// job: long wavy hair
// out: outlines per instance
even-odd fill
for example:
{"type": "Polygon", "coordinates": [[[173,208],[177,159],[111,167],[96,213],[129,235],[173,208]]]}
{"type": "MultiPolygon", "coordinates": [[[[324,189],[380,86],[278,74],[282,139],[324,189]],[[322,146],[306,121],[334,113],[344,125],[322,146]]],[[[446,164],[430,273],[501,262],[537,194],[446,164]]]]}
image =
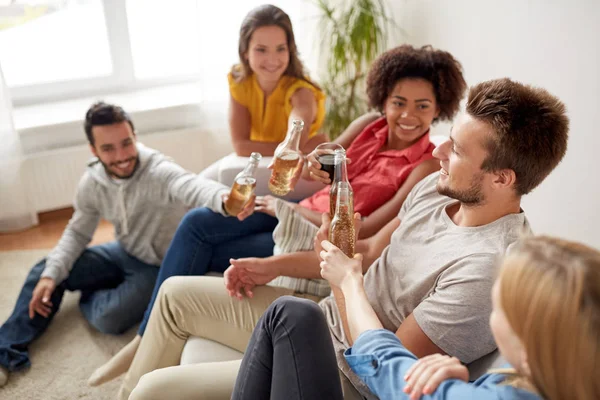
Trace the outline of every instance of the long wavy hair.
{"type": "Polygon", "coordinates": [[[291,21],[288,15],[284,11],[277,7],[269,4],[265,4],[252,9],[247,15],[243,21],[240,30],[238,49],[239,63],[233,66],[231,72],[236,81],[240,82],[251,75],[252,71],[246,56],[248,51],[250,40],[253,34],[258,28],[266,26],[277,26],[284,30],[287,40],[287,44],[290,58],[288,66],[283,75],[285,75],[301,79],[320,89],[317,85],[308,78],[305,72],[304,67],[299,58],[298,51],[295,40],[291,21]]]}
{"type": "Polygon", "coordinates": [[[600,399],[600,262],[600,252],[584,245],[550,237],[531,237],[522,240],[506,258],[500,271],[500,303],[511,327],[521,341],[526,351],[531,374],[529,378],[520,377],[515,374],[506,383],[534,390],[548,400],[585,400],[600,399]]]}

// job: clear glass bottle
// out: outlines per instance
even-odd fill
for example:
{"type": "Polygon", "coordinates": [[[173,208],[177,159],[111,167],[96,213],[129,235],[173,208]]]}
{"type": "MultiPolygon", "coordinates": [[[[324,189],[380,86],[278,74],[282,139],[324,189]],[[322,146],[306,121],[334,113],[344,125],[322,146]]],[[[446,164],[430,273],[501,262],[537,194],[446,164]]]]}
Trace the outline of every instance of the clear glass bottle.
{"type": "Polygon", "coordinates": [[[229,215],[235,216],[239,214],[250,199],[256,187],[256,173],[259,162],[263,156],[259,153],[253,151],[244,170],[239,173],[235,178],[228,198],[224,205],[225,209],[229,215]]]}
{"type": "Polygon", "coordinates": [[[331,185],[330,190],[330,218],[334,218],[336,207],[336,202],[338,190],[338,186],[339,182],[345,182],[352,195],[353,193],[352,188],[349,182],[347,172],[346,154],[344,149],[339,149],[334,151],[334,178],[331,185]]]}
{"type": "Polygon", "coordinates": [[[329,233],[329,240],[347,256],[351,258],[354,256],[356,240],[355,230],[353,216],[354,212],[353,207],[353,193],[351,188],[347,182],[338,182],[338,188],[335,214],[331,222],[329,233]]]}
{"type": "Polygon", "coordinates": [[[298,119],[292,120],[292,125],[283,142],[278,145],[275,151],[274,158],[274,165],[268,186],[270,191],[277,196],[283,196],[287,194],[291,191],[290,183],[292,178],[298,167],[300,157],[299,144],[304,126],[304,122],[298,119]]]}

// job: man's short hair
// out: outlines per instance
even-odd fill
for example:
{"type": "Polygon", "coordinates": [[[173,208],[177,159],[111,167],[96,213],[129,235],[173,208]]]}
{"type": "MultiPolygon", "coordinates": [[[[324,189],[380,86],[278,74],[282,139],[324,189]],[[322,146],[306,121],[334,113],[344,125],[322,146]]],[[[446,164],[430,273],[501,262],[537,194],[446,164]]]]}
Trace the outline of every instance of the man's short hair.
{"type": "Polygon", "coordinates": [[[485,144],[489,154],[481,168],[489,172],[505,169],[512,169],[516,175],[515,189],[518,196],[526,194],[538,186],[559,163],[566,153],[569,127],[569,120],[566,114],[565,106],[559,99],[543,89],[526,85],[504,78],[480,83],[470,89],[466,109],[471,116],[488,124],[494,130],[485,144]]]}
{"type": "Polygon", "coordinates": [[[123,122],[127,121],[135,133],[134,125],[129,115],[124,111],[122,107],[100,101],[101,102],[94,103],[88,110],[85,117],[84,128],[89,143],[93,146],[94,144],[94,137],[91,129],[95,126],[111,125],[117,123],[123,122]]]}

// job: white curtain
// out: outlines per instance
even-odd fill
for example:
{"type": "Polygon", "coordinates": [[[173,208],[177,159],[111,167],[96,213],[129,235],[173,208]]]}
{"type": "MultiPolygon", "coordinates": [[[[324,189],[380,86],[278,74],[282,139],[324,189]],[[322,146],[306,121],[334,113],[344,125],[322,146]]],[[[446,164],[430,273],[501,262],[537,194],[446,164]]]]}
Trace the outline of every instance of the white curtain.
{"type": "Polygon", "coordinates": [[[12,103],[0,64],[0,232],[5,232],[25,229],[37,224],[37,214],[30,205],[31,203],[28,199],[24,176],[25,177],[24,160],[19,136],[15,129],[12,114],[12,103]]]}

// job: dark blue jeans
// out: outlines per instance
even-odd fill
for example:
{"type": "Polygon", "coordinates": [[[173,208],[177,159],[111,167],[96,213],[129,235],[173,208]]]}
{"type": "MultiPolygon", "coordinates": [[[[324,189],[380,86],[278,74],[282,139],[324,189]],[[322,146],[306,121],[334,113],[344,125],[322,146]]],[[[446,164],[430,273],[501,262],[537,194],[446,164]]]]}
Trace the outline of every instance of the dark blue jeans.
{"type": "Polygon", "coordinates": [[[42,260],[32,268],[19,295],[14,309],[10,317],[0,328],[0,364],[10,371],[16,371],[30,366],[28,346],[46,330],[60,306],[65,290],[81,290],[80,308],[85,318],[100,332],[114,334],[122,333],[139,322],[150,299],[159,268],[145,263],[127,254],[116,241],[105,244],[87,248],[76,261],[67,279],[57,286],[50,299],[53,304],[51,314],[46,318],[38,314],[31,320],[29,316],[29,304],[35,287],[45,267],[46,259],[42,260]]]}
{"type": "Polygon", "coordinates": [[[260,257],[267,257],[273,255],[274,242],[271,235],[277,224],[277,219],[263,213],[255,213],[243,221],[216,213],[207,208],[198,208],[190,211],[186,214],[180,223],[168,250],[163,260],[151,299],[138,332],[143,335],[161,284],[168,278],[172,276],[195,276],[204,275],[210,271],[223,272],[229,267],[229,258],[260,257]]]}
{"type": "Polygon", "coordinates": [[[314,302],[285,295],[273,302],[263,315],[254,330],[240,367],[232,397],[233,400],[262,400],[275,399],[298,400],[318,399],[341,400],[343,396],[334,349],[325,317],[319,306],[314,302]]]}

